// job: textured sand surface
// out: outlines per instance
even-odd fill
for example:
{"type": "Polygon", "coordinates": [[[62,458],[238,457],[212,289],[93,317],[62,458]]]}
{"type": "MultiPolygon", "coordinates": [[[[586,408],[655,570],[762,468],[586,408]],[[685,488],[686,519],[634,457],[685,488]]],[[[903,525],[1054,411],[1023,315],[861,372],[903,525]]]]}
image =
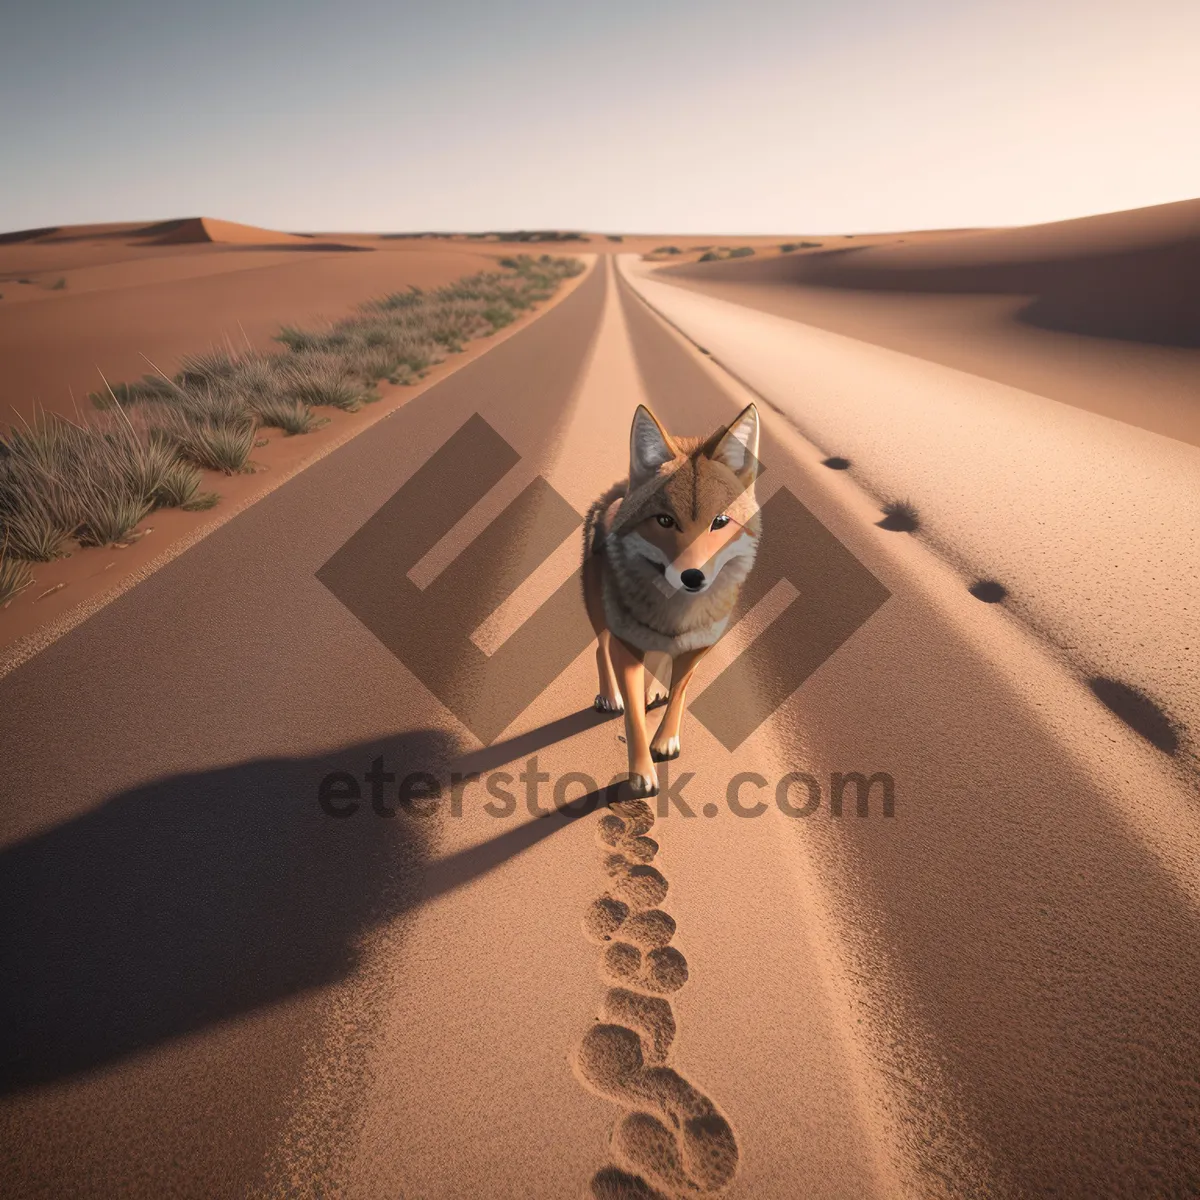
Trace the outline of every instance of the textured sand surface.
{"type": "Polygon", "coordinates": [[[1104,676],[1143,691],[1164,709],[1179,732],[1178,758],[1195,766],[1200,702],[1200,448],[969,374],[643,277],[637,283],[652,303],[747,383],[779,406],[816,445],[853,463],[852,470],[882,500],[911,500],[920,514],[920,536],[942,551],[964,573],[964,586],[981,579],[998,581],[1009,591],[1011,606],[1061,649],[1084,678],[1104,676]]]}
{"type": "MultiPolygon", "coordinates": [[[[1195,807],[1158,752],[1117,720],[1016,620],[975,600],[922,542],[877,528],[872,500],[779,417],[765,408],[763,502],[799,503],[813,519],[776,545],[789,567],[700,669],[672,795],[647,826],[635,813],[532,817],[519,778],[510,815],[489,816],[482,782],[450,795],[450,772],[519,775],[536,754],[544,808],[567,771],[605,782],[624,768],[619,726],[585,710],[596,688],[587,646],[485,747],[433,692],[454,696],[460,712],[493,684],[452,621],[466,614],[496,658],[572,580],[579,544],[574,529],[527,577],[512,568],[541,543],[537,519],[497,546],[486,532],[524,494],[561,513],[534,481],[542,475],[574,511],[624,472],[630,412],[645,397],[671,429],[697,433],[738,412],[747,394],[667,326],[602,262],[560,305],[280,487],[0,681],[0,738],[9,750],[0,823],[0,911],[5,918],[0,1109],[7,1191],[19,1195],[643,1196],[717,1193],[736,1198],[1194,1194],[1200,1186],[1196,888],[1195,807]],[[426,539],[426,556],[376,597],[410,660],[441,644],[444,672],[428,689],[316,576],[383,512],[383,540],[426,539]],[[856,596],[835,586],[850,556],[888,595],[868,619],[733,751],[697,716],[712,693],[740,712],[785,679],[856,596]],[[388,502],[478,413],[519,459],[492,488],[461,477],[393,511],[388,502]],[[388,772],[434,771],[447,790],[434,816],[403,810],[377,817],[365,775],[377,757],[388,772]],[[830,811],[832,772],[891,775],[895,815],[885,817],[876,788],[867,816],[830,811]],[[774,803],[775,783],[788,772],[810,772],[822,793],[811,817],[786,817],[774,803]],[[321,812],[316,789],[331,770],[362,780],[359,810],[339,820],[321,812]],[[768,802],[757,817],[738,817],[726,801],[730,779],[745,772],[742,803],[768,802]],[[412,598],[417,623],[388,604],[410,579],[441,606],[412,598]],[[596,900],[626,902],[626,919],[597,936],[596,900]],[[487,493],[454,521],[463,496],[487,493]]],[[[841,368],[851,380],[870,350],[848,341],[841,368]]]]}
{"type": "Polygon", "coordinates": [[[1037,226],[947,233],[899,234],[850,240],[827,239],[800,253],[661,267],[664,278],[733,301],[964,370],[1200,446],[1200,199],[1037,226]]]}

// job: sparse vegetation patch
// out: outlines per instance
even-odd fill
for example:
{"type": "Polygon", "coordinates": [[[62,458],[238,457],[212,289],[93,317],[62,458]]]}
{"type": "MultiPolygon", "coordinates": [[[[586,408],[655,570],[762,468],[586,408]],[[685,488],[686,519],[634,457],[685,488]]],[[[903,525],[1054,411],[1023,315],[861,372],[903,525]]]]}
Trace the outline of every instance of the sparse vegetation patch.
{"type": "Polygon", "coordinates": [[[0,554],[0,607],[7,606],[11,599],[25,589],[32,581],[31,573],[27,564],[6,554],[0,554]]]}
{"type": "Polygon", "coordinates": [[[97,411],[84,421],[43,414],[0,435],[0,606],[29,584],[28,563],[51,561],[73,547],[123,544],[155,507],[177,507],[192,511],[212,507],[218,496],[200,492],[201,468],[231,474],[252,470],[250,459],[260,428],[278,428],[288,435],[304,435],[328,421],[313,411],[322,407],[353,411],[379,397],[374,386],[381,380],[412,384],[449,354],[461,352],[469,341],[493,334],[556,292],[562,281],[585,269],[577,259],[522,255],[500,259],[500,270],[482,272],[427,292],[414,287],[371,300],[347,317],[318,330],[285,326],[276,337],[284,348],[274,353],[217,349],[185,358],[173,378],[155,372],[135,381],[110,384],[89,396],[97,411]]]}
{"type": "Polygon", "coordinates": [[[920,526],[919,515],[914,505],[909,500],[892,500],[883,505],[883,519],[877,522],[877,526],[888,531],[916,533],[920,526]]]}
{"type": "Polygon", "coordinates": [[[698,261],[705,262],[752,256],[755,252],[754,248],[749,246],[729,247],[722,247],[718,246],[708,250],[700,256],[698,261]]]}

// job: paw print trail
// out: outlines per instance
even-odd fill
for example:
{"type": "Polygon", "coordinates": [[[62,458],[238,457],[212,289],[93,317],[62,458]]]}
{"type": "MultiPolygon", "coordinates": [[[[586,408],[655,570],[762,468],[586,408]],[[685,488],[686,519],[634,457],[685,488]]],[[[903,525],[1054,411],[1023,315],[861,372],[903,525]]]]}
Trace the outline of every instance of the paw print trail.
{"type": "Polygon", "coordinates": [[[677,928],[674,919],[659,907],[668,892],[668,880],[653,864],[659,848],[650,834],[655,817],[644,800],[613,802],[597,828],[605,850],[603,866],[611,881],[608,891],[591,905],[583,921],[587,936],[604,947],[600,971],[611,984],[602,1001],[598,1021],[585,1035],[575,1057],[575,1067],[586,1084],[624,1109],[612,1136],[611,1150],[618,1163],[599,1170],[590,1183],[595,1200],[673,1200],[716,1193],[730,1182],[738,1166],[738,1147],[731,1127],[712,1101],[668,1065],[678,1029],[669,997],[686,983],[689,969],[682,953],[670,944],[677,928]]]}

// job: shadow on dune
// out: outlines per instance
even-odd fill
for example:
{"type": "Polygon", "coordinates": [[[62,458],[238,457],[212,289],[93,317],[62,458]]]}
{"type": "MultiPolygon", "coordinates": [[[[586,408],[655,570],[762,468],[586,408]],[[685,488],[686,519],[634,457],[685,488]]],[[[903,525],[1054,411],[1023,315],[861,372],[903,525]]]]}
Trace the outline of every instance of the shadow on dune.
{"type": "Polygon", "coordinates": [[[434,814],[420,815],[396,804],[397,784],[388,785],[395,816],[385,819],[372,811],[370,786],[361,781],[361,807],[351,818],[332,818],[318,805],[318,784],[331,771],[349,771],[361,779],[376,758],[398,776],[427,769],[447,787],[446,767],[459,749],[444,733],[425,729],[308,758],[273,758],[164,779],[118,794],[97,808],[0,852],[0,976],[0,1094],[74,1075],[293,995],[346,979],[358,966],[360,937],[373,927],[402,918],[433,897],[463,885],[565,826],[571,812],[531,821],[523,811],[497,822],[497,835],[479,846],[435,862],[448,801],[445,793],[434,814]]]}
{"type": "Polygon", "coordinates": [[[886,264],[874,261],[870,245],[755,261],[685,264],[662,273],[710,282],[784,284],[890,293],[991,294],[1026,296],[1031,301],[1015,315],[1018,322],[1050,331],[1175,347],[1200,348],[1200,237],[1184,237],[1158,245],[1065,257],[970,261],[970,247],[963,246],[961,263],[923,266],[918,258],[903,264],[898,253],[886,264]]]}
{"type": "Polygon", "coordinates": [[[1158,749],[1171,756],[1177,755],[1180,747],[1180,734],[1171,720],[1157,703],[1138,689],[1114,679],[1095,675],[1086,681],[1092,692],[1105,706],[1129,726],[1158,749]]]}
{"type": "Polygon", "coordinates": [[[153,223],[134,229],[126,231],[125,236],[134,237],[160,237],[181,232],[197,226],[197,218],[177,218],[153,223]]]}
{"type": "Polygon", "coordinates": [[[374,252],[376,247],[341,243],[313,241],[307,244],[274,243],[252,244],[229,243],[225,244],[217,243],[223,249],[237,251],[276,251],[301,253],[312,252],[343,252],[347,253],[374,252]]]}
{"type": "Polygon", "coordinates": [[[589,707],[556,720],[536,729],[499,742],[494,742],[482,749],[464,755],[452,765],[452,769],[464,774],[470,772],[486,772],[507,763],[521,759],[555,743],[615,719],[615,714],[598,711],[589,707]]]}
{"type": "Polygon", "coordinates": [[[0,245],[15,244],[30,241],[56,233],[60,227],[56,226],[50,226],[16,231],[0,234],[0,245]]]}

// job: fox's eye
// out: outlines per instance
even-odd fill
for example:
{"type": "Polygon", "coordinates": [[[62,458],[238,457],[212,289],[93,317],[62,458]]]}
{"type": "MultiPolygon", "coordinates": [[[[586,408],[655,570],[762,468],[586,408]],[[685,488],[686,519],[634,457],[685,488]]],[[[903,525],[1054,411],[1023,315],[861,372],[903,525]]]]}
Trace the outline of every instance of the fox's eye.
{"type": "Polygon", "coordinates": [[[665,528],[669,528],[673,527],[675,523],[673,518],[670,516],[665,514],[661,514],[656,517],[656,520],[661,527],[665,528]]]}
{"type": "Polygon", "coordinates": [[[730,520],[729,516],[725,514],[721,514],[714,518],[710,528],[715,530],[722,528],[728,524],[730,520]]]}

